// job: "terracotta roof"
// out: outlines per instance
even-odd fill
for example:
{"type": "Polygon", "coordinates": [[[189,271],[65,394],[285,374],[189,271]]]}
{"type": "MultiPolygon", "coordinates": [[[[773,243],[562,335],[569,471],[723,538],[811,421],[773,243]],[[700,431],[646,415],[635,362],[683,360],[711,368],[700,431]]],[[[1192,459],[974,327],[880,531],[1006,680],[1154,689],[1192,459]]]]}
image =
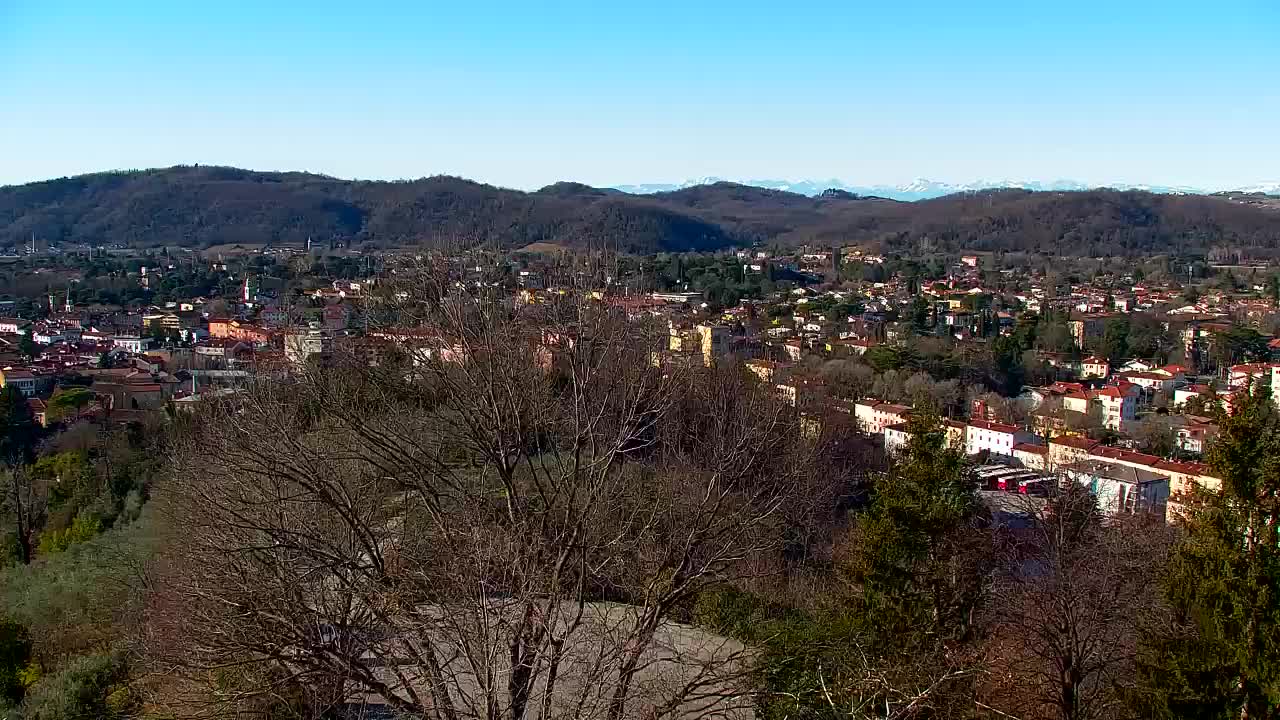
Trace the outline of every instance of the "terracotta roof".
{"type": "Polygon", "coordinates": [[[1046,455],[1048,452],[1048,447],[1039,444],[1029,443],[1018,443],[1012,448],[1016,451],[1024,452],[1041,455],[1046,455]]]}
{"type": "Polygon", "coordinates": [[[1211,469],[1207,464],[1200,462],[1191,462],[1164,460],[1160,460],[1153,466],[1162,469],[1192,475],[1213,477],[1211,469]]]}

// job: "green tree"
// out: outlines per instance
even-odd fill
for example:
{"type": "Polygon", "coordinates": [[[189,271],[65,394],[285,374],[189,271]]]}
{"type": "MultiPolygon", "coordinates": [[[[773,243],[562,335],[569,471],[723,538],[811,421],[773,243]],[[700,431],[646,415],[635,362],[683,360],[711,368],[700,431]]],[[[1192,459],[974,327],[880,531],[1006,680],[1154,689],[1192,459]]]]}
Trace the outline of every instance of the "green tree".
{"type": "Polygon", "coordinates": [[[954,717],[959,710],[951,702],[972,708],[972,688],[964,650],[973,633],[972,620],[991,561],[987,536],[978,528],[980,507],[960,452],[944,447],[944,432],[938,418],[921,415],[909,421],[910,441],[896,466],[877,483],[870,508],[858,519],[847,551],[837,553],[842,587],[833,605],[812,614],[788,613],[736,594],[702,603],[700,611],[719,619],[711,626],[765,648],[757,668],[762,718],[842,718],[885,715],[954,717]]]}
{"type": "Polygon", "coordinates": [[[918,333],[924,333],[932,329],[933,325],[929,303],[920,295],[916,295],[912,302],[909,314],[913,328],[918,333]]]}
{"type": "Polygon", "coordinates": [[[977,601],[981,584],[979,574],[958,571],[964,566],[965,547],[975,535],[974,526],[980,510],[974,482],[966,470],[961,451],[945,447],[945,434],[938,418],[920,414],[908,423],[909,441],[899,463],[876,486],[870,509],[856,524],[854,550],[841,568],[852,585],[861,589],[861,602],[880,629],[908,634],[926,629],[934,637],[962,638],[970,634],[969,616],[977,601]]]}
{"type": "Polygon", "coordinates": [[[1233,327],[1228,330],[1214,335],[1213,352],[1214,359],[1221,367],[1242,362],[1253,362],[1266,360],[1270,354],[1268,339],[1253,328],[1243,327],[1233,327]]]}
{"type": "Polygon", "coordinates": [[[70,387],[61,390],[53,395],[49,401],[46,411],[46,416],[49,422],[57,422],[81,409],[93,400],[94,395],[88,388],[80,387],[70,387]]]}
{"type": "Polygon", "coordinates": [[[1219,437],[1207,454],[1208,463],[1221,482],[1219,491],[1199,493],[1188,522],[1186,538],[1177,546],[1164,579],[1164,596],[1172,612],[1171,622],[1145,639],[1140,665],[1144,691],[1137,696],[1144,712],[1163,718],[1274,718],[1280,716],[1280,439],[1275,408],[1266,389],[1258,388],[1240,396],[1234,413],[1221,418],[1219,437]]]}
{"type": "Polygon", "coordinates": [[[0,389],[0,460],[13,464],[25,463],[30,461],[38,435],[38,429],[35,423],[33,414],[25,396],[13,384],[0,389]]]}
{"type": "Polygon", "coordinates": [[[15,705],[22,700],[26,687],[24,675],[31,661],[32,643],[28,630],[20,624],[5,618],[0,618],[0,699],[15,705]]]}
{"type": "Polygon", "coordinates": [[[33,339],[31,331],[19,336],[17,347],[20,354],[29,360],[37,357],[40,353],[40,349],[33,339]]]}
{"type": "Polygon", "coordinates": [[[29,690],[24,706],[25,716],[42,720],[79,720],[87,718],[107,719],[129,717],[136,704],[127,686],[128,668],[122,653],[88,655],[75,658],[61,671],[43,678],[29,690]]]}
{"type": "Polygon", "coordinates": [[[1098,344],[1094,349],[1095,353],[1108,359],[1113,364],[1129,355],[1129,321],[1118,318],[1107,321],[1104,330],[1103,336],[1098,344]]]}

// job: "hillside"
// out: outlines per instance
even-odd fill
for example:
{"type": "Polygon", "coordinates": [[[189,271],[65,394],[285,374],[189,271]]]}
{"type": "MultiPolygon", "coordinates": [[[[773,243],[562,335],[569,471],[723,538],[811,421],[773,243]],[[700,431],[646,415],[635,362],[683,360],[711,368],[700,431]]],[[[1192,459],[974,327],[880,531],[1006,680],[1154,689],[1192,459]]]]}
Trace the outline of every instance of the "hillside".
{"type": "Polygon", "coordinates": [[[151,246],[165,243],[201,247],[224,243],[302,243],[307,237],[391,246],[416,245],[435,247],[490,245],[515,248],[537,242],[577,245],[601,244],[637,251],[724,247],[734,242],[719,225],[676,212],[652,201],[565,183],[538,193],[524,193],[450,177],[435,177],[406,182],[345,181],[306,173],[266,173],[214,167],[177,167],[159,170],[96,174],[0,188],[0,245],[20,245],[32,236],[62,242],[151,246]]]}
{"type": "Polygon", "coordinates": [[[157,170],[96,174],[0,188],[0,246],[21,244],[31,237],[74,243],[207,246],[224,243],[302,243],[307,238],[383,246],[466,247],[483,244],[508,248],[538,243],[616,248],[629,251],[702,250],[757,243],[870,244],[892,251],[951,250],[1031,251],[1097,255],[1241,250],[1254,257],[1280,257],[1280,207],[1245,196],[1162,195],[1133,191],[1040,192],[1005,190],[964,193],[911,203],[834,191],[813,196],[721,182],[641,197],[564,181],[529,194],[446,176],[399,182],[346,181],[313,174],[256,172],[222,167],[179,167],[157,170]]]}

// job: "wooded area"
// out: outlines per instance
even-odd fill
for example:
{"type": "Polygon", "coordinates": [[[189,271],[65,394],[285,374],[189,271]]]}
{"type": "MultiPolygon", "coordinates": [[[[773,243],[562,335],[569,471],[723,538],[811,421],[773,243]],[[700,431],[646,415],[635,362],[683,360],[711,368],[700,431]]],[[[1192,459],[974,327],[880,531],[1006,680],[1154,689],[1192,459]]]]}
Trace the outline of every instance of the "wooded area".
{"type": "Polygon", "coordinates": [[[88,175],[0,188],[0,244],[19,246],[35,237],[45,241],[143,246],[172,245],[203,247],[220,244],[304,243],[308,237],[322,243],[394,246],[519,248],[535,242],[640,252],[705,250],[762,243],[871,246],[894,252],[1022,251],[1091,256],[1159,253],[1271,258],[1280,254],[1280,200],[1097,190],[1080,192],[983,191],[909,203],[832,192],[813,197],[722,182],[643,197],[562,182],[530,194],[446,176],[399,182],[348,181],[301,173],[268,173],[216,167],[177,167],[168,169],[88,175]]]}

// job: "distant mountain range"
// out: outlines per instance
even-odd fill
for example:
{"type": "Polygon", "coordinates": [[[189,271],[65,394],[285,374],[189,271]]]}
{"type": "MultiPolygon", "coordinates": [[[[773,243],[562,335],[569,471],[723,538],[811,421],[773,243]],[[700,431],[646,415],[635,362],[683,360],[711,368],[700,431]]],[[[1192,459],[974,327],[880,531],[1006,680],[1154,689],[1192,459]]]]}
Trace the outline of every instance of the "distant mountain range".
{"type": "Polygon", "coordinates": [[[791,183],[756,181],[759,186],[701,180],[673,190],[648,185],[645,195],[563,181],[530,193],[443,176],[398,182],[348,180],[299,172],[261,172],[225,167],[183,167],[100,173],[0,188],[0,252],[36,239],[71,244],[210,247],[231,244],[305,244],[307,240],[357,247],[428,247],[452,250],[479,246],[508,249],[552,245],[601,248],[638,252],[714,250],[758,244],[831,246],[852,245],[913,255],[960,251],[1031,252],[1058,255],[1139,255],[1174,253],[1280,259],[1280,198],[1240,193],[1209,195],[1131,190],[1072,190],[1068,183],[1037,184],[1041,192],[919,182],[893,188],[848,186],[835,182],[791,183]],[[906,203],[889,197],[922,199],[906,203]]]}
{"type": "MultiPolygon", "coordinates": [[[[936,198],[957,193],[996,189],[1019,189],[1035,191],[1084,191],[1098,189],[1130,190],[1166,194],[1190,194],[1205,195],[1220,192],[1280,195],[1280,182],[1269,182],[1247,187],[1222,189],[1218,191],[1186,186],[1172,186],[1117,183],[1103,186],[1091,185],[1071,180],[1035,181],[1001,180],[982,180],[959,184],[920,178],[900,185],[852,185],[835,178],[824,180],[804,180],[796,181],[765,179],[731,181],[740,184],[778,190],[814,197],[831,188],[862,196],[872,196],[904,201],[914,201],[936,198]]],[[[645,195],[674,191],[704,185],[713,185],[727,180],[716,177],[704,177],[676,183],[655,183],[612,186],[617,190],[631,194],[645,195]]]]}

